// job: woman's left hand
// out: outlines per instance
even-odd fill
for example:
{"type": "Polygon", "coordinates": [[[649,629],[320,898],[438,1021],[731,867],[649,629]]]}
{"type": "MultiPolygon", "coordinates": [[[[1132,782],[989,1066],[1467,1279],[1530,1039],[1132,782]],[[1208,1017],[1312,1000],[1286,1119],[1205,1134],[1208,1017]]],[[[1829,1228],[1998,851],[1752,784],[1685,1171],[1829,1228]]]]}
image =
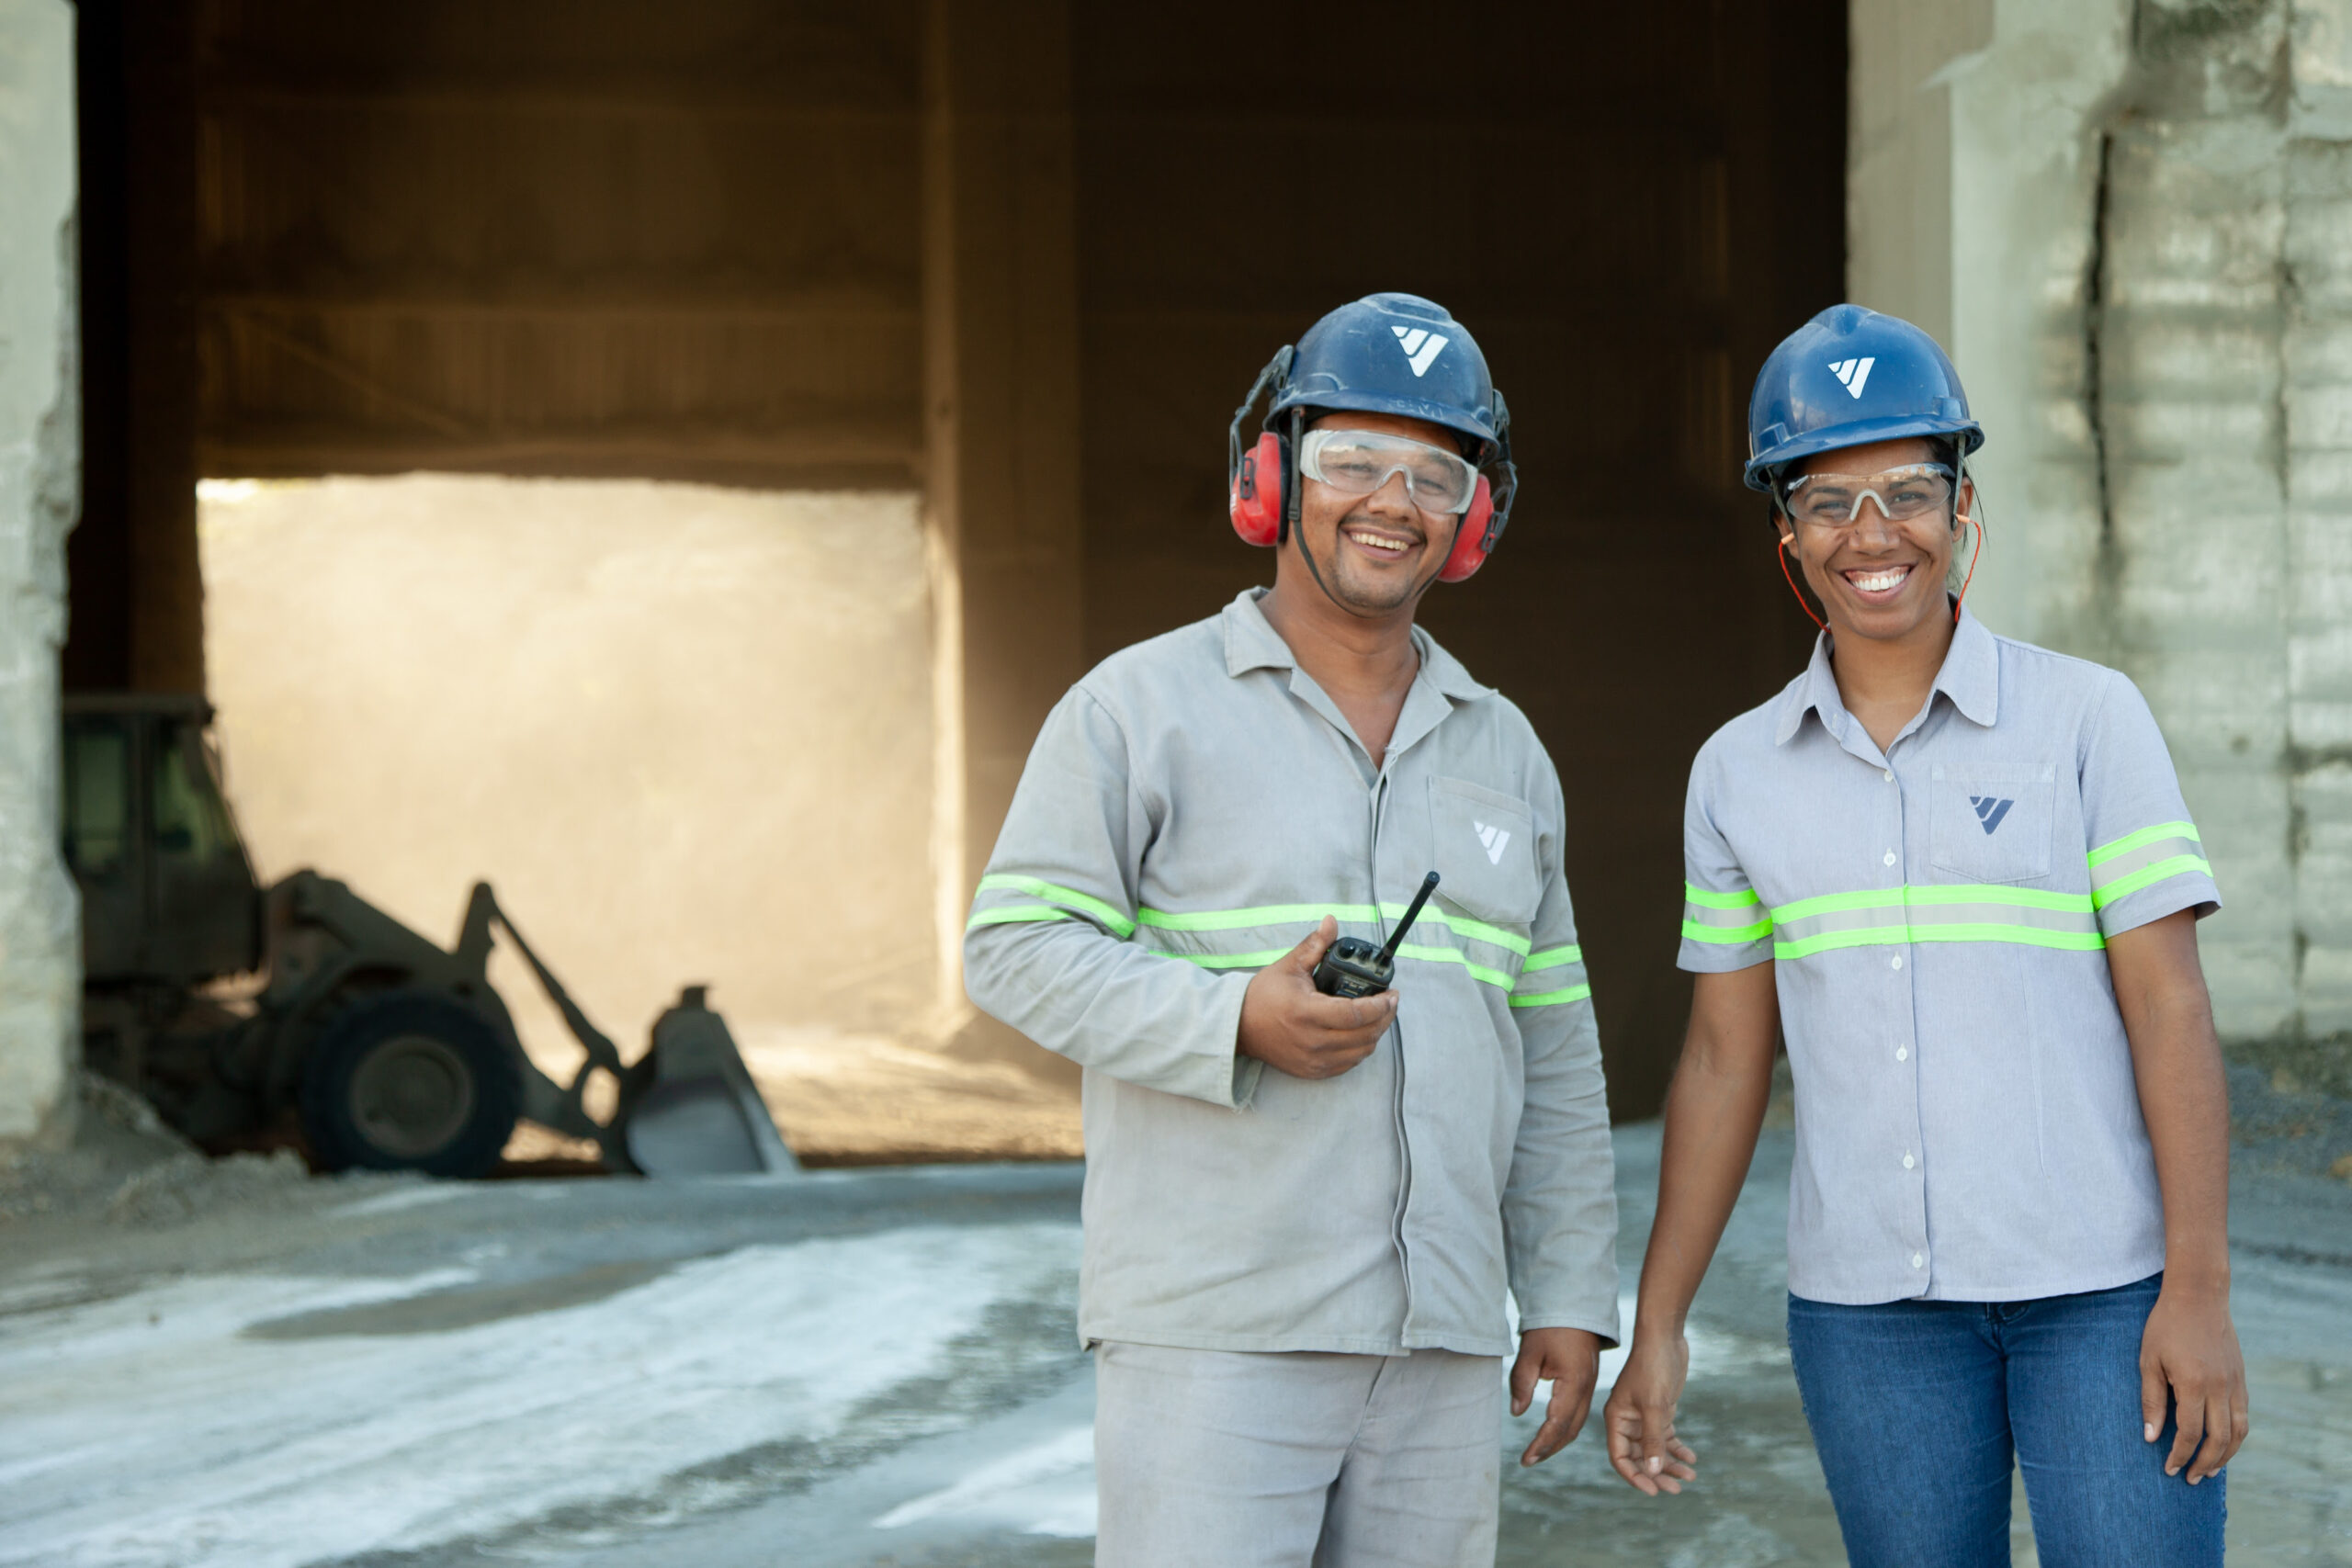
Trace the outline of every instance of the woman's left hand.
{"type": "Polygon", "coordinates": [[[2244,1443],[2249,1431],[2249,1404],[2243,1355],[2228,1309],[2226,1286],[2207,1292],[2176,1289],[2168,1279],[2144,1326],[2140,1360],[2144,1441],[2155,1442],[2165,1422],[2168,1396],[2177,1417],[2177,1434],[2165,1464],[2166,1474],[2177,1474],[2188,1466],[2187,1481],[2192,1485],[2220,1472],[2244,1443]]]}

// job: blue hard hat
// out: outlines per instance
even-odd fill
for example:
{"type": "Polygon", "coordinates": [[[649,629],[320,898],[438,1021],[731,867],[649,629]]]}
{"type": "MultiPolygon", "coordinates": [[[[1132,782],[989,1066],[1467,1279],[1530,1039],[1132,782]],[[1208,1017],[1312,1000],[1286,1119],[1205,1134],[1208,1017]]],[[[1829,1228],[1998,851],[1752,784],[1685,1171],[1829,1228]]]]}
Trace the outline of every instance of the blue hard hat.
{"type": "Polygon", "coordinates": [[[1928,333],[1906,321],[1849,303],[1822,311],[1782,342],[1766,361],[1754,385],[1749,410],[1749,454],[1743,475],[1749,488],[1769,491],[1773,473],[1796,460],[1838,448],[1912,436],[1953,440],[1963,458],[1982,446],[1984,433],[1971,415],[1963,388],[1949,357],[1928,333]]]}
{"type": "Polygon", "coordinates": [[[1380,293],[1336,309],[1321,319],[1298,341],[1286,379],[1266,413],[1263,428],[1277,431],[1291,409],[1378,412],[1428,422],[1455,432],[1473,445],[1465,453],[1474,463],[1484,463],[1498,452],[1503,420],[1485,357],[1470,333],[1440,304],[1408,293],[1380,293]]]}

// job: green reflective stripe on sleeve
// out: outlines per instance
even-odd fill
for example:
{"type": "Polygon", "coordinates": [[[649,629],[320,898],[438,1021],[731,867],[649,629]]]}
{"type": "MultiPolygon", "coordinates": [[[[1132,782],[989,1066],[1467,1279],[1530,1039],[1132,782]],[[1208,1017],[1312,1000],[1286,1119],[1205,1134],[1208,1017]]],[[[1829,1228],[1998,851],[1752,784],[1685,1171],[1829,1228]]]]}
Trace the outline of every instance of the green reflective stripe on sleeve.
{"type": "Polygon", "coordinates": [[[2192,822],[2179,821],[2154,825],[2090,851],[2087,856],[2088,865],[2095,868],[2109,860],[2148,843],[2169,838],[2186,839],[2201,844],[2201,840],[2192,822]]]}
{"type": "Polygon", "coordinates": [[[1011,874],[994,874],[981,878],[977,892],[1014,891],[1091,916],[1123,939],[1131,936],[1136,928],[1136,921],[1100,899],[1075,890],[1053,885],[1034,877],[1011,874]]]}
{"type": "Polygon", "coordinates": [[[1003,906],[974,912],[967,922],[967,931],[989,926],[1003,924],[1067,920],[1069,917],[1066,912],[1055,908],[1040,906],[1003,906]]]}
{"type": "Polygon", "coordinates": [[[1681,934],[1687,939],[1708,943],[1735,945],[1758,940],[1770,935],[1775,928],[1773,920],[1769,918],[1747,926],[1735,928],[1706,926],[1687,919],[1682,922],[1681,934]]]}
{"type": "Polygon", "coordinates": [[[1557,990],[1510,998],[1508,1005],[1515,1009],[1564,1004],[1587,999],[1590,994],[1590,985],[1579,985],[1557,990]]]}
{"type": "Polygon", "coordinates": [[[1760,899],[1753,888],[1730,893],[1721,893],[1706,890],[1686,882],[1686,901],[1702,908],[1721,909],[1738,909],[1760,904],[1760,899]]]}
{"type": "Polygon", "coordinates": [[[1580,945],[1570,944],[1531,953],[1527,958],[1522,971],[1530,972],[1560,965],[1583,962],[1580,945]]]}
{"type": "Polygon", "coordinates": [[[2100,951],[2106,943],[2097,931],[2074,931],[1989,923],[1883,926],[1832,931],[1795,941],[1774,942],[1775,959],[1796,960],[1825,951],[1871,945],[1895,945],[1933,942],[2002,942],[2070,951],[2100,951]]]}
{"type": "Polygon", "coordinates": [[[2141,889],[2177,875],[2193,872],[2211,877],[2211,867],[2204,858],[2192,854],[2180,854],[2154,863],[2095,891],[2092,897],[2095,908],[2103,909],[2109,904],[2141,889]]]}

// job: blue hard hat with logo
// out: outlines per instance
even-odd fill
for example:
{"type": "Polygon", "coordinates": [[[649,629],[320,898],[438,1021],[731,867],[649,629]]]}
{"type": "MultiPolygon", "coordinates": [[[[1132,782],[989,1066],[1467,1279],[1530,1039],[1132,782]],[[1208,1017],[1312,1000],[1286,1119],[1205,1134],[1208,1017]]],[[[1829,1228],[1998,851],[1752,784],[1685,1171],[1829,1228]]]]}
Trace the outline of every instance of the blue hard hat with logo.
{"type": "Polygon", "coordinates": [[[1982,446],[1984,433],[1971,414],[1962,385],[1948,355],[1928,333],[1906,321],[1849,303],[1823,310],[1782,342],[1767,360],[1755,383],[1749,408],[1749,453],[1743,477],[1751,489],[1770,491],[1773,473],[1798,460],[1838,448],[1910,437],[1952,441],[1963,458],[1982,446]]]}
{"type": "Polygon", "coordinates": [[[1269,408],[1262,428],[1279,431],[1291,410],[1376,412],[1420,420],[1449,429],[1474,445],[1464,455],[1479,464],[1496,456],[1505,420],[1482,352],[1467,330],[1442,305],[1407,293],[1380,293],[1335,309],[1315,323],[1296,344],[1285,379],[1269,408]]]}
{"type": "Polygon", "coordinates": [[[1386,413],[1424,422],[1455,434],[1465,459],[1481,471],[1473,500],[1456,528],[1438,580],[1456,583],[1476,573],[1502,536],[1517,495],[1518,479],[1511,454],[1510,415],[1474,338],[1442,305],[1412,294],[1381,292],[1343,306],[1320,318],[1295,345],[1283,345],[1259,374],[1228,426],[1228,510],[1236,533],[1250,545],[1273,546],[1288,540],[1301,503],[1295,440],[1309,416],[1343,412],[1386,413]],[[1246,443],[1242,430],[1261,395],[1270,399],[1258,438],[1246,443]]]}

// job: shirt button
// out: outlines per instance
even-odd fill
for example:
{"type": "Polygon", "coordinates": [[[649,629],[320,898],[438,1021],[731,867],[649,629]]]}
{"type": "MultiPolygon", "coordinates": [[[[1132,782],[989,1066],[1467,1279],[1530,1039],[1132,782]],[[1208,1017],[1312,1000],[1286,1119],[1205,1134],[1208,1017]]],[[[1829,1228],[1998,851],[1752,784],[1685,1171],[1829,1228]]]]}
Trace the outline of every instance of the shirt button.
{"type": "Polygon", "coordinates": [[[1923,1254],[1915,1252],[1911,1258],[1911,1266],[1916,1269],[1923,1268],[1925,1260],[1923,1254]]]}
{"type": "Polygon", "coordinates": [[[1888,782],[1894,782],[1894,776],[1890,768],[1883,771],[1883,776],[1888,782]]]}
{"type": "Polygon", "coordinates": [[[1891,960],[1893,969],[1899,971],[1903,966],[1903,960],[1900,955],[1896,955],[1891,960]]]}
{"type": "Polygon", "coordinates": [[[1910,1154],[1906,1153],[1903,1158],[1902,1165],[1907,1170],[1915,1168],[1915,1157],[1910,1154]]]}
{"type": "Polygon", "coordinates": [[[1885,865],[1892,867],[1896,863],[1897,856],[1893,851],[1886,852],[1883,858],[1885,865]]]}
{"type": "Polygon", "coordinates": [[[1898,1062],[1907,1061],[1907,1047],[1899,1046],[1895,1053],[1898,1062]]]}

